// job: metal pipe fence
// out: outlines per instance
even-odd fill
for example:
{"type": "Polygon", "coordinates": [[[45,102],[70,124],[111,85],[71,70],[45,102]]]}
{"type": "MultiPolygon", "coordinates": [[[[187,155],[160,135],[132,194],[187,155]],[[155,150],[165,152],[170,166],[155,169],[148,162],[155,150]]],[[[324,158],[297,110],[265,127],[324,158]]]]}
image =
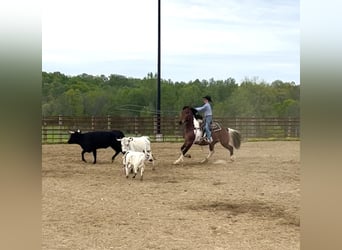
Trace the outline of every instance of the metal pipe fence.
{"type": "MultiPolygon", "coordinates": [[[[69,130],[74,130],[79,129],[84,132],[103,130],[105,131],[116,130],[121,130],[127,136],[139,136],[144,135],[149,136],[152,142],[159,141],[171,142],[174,141],[182,141],[182,127],[178,124],[179,117],[161,117],[160,122],[162,137],[157,136],[157,117],[119,117],[115,116],[93,117],[48,116],[42,119],[42,144],[53,143],[66,143],[69,137],[69,130]]],[[[219,117],[215,117],[214,120],[220,123],[223,127],[236,129],[241,133],[243,140],[264,139],[300,139],[300,119],[291,117],[285,118],[272,117],[270,118],[245,118],[241,117],[235,118],[219,117]]]]}

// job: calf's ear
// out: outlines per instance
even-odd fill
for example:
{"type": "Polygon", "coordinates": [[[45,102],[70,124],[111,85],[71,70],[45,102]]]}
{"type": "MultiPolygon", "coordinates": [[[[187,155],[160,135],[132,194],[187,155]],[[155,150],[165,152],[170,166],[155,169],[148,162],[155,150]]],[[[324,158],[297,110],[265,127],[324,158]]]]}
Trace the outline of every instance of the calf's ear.
{"type": "Polygon", "coordinates": [[[123,140],[121,139],[116,139],[116,140],[121,142],[123,140]]]}
{"type": "Polygon", "coordinates": [[[74,134],[76,132],[74,131],[70,131],[69,129],[69,134],[74,134]]]}

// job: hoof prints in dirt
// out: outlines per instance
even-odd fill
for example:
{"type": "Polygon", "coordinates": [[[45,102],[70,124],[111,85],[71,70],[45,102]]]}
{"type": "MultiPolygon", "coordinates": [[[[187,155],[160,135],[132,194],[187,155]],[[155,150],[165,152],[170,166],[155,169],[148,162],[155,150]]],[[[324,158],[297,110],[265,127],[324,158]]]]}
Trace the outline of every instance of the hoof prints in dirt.
{"type": "Polygon", "coordinates": [[[71,170],[58,170],[60,171],[52,170],[42,170],[41,173],[42,177],[59,178],[69,178],[73,176],[73,177],[77,175],[84,175],[84,173],[83,171],[71,170]]]}
{"type": "Polygon", "coordinates": [[[187,206],[187,209],[198,211],[225,212],[229,212],[229,217],[233,216],[237,216],[241,214],[248,214],[254,216],[261,217],[267,219],[277,219],[281,220],[281,224],[291,225],[296,226],[300,226],[300,221],[298,217],[287,211],[282,207],[276,204],[267,203],[259,201],[242,202],[236,201],[210,201],[206,202],[200,202],[196,204],[190,205],[187,206]]]}

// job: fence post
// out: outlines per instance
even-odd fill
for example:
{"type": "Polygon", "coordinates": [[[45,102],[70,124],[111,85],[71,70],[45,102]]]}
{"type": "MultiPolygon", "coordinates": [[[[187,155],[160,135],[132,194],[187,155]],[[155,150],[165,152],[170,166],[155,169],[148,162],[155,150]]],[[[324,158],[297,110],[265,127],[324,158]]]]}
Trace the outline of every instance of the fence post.
{"type": "Polygon", "coordinates": [[[300,137],[300,123],[296,121],[298,120],[296,119],[295,133],[295,137],[300,137]]]}
{"type": "Polygon", "coordinates": [[[138,127],[139,124],[137,116],[134,116],[134,134],[137,136],[139,132],[139,125],[138,127]]]}
{"type": "Polygon", "coordinates": [[[44,117],[43,118],[43,126],[42,131],[43,129],[42,133],[43,131],[43,142],[46,142],[47,140],[47,135],[48,133],[46,128],[47,124],[44,117]]]}
{"type": "Polygon", "coordinates": [[[254,116],[252,116],[251,121],[251,138],[256,138],[256,129],[257,131],[256,126],[256,121],[254,116]]]}
{"type": "Polygon", "coordinates": [[[59,142],[62,142],[62,132],[61,134],[63,122],[63,118],[60,114],[58,118],[59,131],[58,135],[59,139],[59,142]]]}
{"type": "Polygon", "coordinates": [[[178,137],[180,137],[178,135],[180,134],[180,130],[181,130],[179,123],[178,118],[176,115],[174,118],[174,123],[173,121],[174,127],[174,133],[175,141],[178,141],[178,137]]]}
{"type": "Polygon", "coordinates": [[[91,116],[91,130],[94,131],[95,129],[95,121],[93,120],[95,120],[94,116],[91,116]]]}
{"type": "Polygon", "coordinates": [[[109,115],[107,115],[107,129],[110,130],[111,130],[111,116],[109,115]]]}
{"type": "Polygon", "coordinates": [[[235,117],[234,120],[234,125],[231,126],[234,126],[233,129],[237,129],[241,134],[242,136],[243,134],[244,139],[248,137],[247,136],[245,130],[244,131],[242,126],[240,129],[240,123],[241,123],[239,118],[237,117],[235,117]]]}
{"type": "Polygon", "coordinates": [[[161,126],[161,118],[156,115],[154,115],[153,120],[153,124],[155,137],[157,142],[162,142],[163,140],[163,135],[162,133],[158,134],[158,126],[161,126]],[[159,118],[160,124],[158,121],[159,118]]]}

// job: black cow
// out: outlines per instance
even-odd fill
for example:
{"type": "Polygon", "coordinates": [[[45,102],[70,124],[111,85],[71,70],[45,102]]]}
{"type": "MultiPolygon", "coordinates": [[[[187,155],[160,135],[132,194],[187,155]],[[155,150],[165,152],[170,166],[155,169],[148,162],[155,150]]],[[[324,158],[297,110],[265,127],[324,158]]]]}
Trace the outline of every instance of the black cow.
{"type": "Polygon", "coordinates": [[[124,134],[120,131],[116,130],[110,131],[98,131],[83,133],[79,130],[75,131],[69,131],[70,135],[68,142],[70,144],[76,144],[80,145],[83,150],[81,154],[82,158],[82,161],[86,162],[84,156],[85,152],[93,152],[94,159],[93,164],[97,163],[96,162],[97,149],[102,148],[112,147],[116,153],[112,156],[112,163],[115,157],[121,152],[122,153],[121,147],[121,143],[117,139],[123,138],[124,134]]]}

